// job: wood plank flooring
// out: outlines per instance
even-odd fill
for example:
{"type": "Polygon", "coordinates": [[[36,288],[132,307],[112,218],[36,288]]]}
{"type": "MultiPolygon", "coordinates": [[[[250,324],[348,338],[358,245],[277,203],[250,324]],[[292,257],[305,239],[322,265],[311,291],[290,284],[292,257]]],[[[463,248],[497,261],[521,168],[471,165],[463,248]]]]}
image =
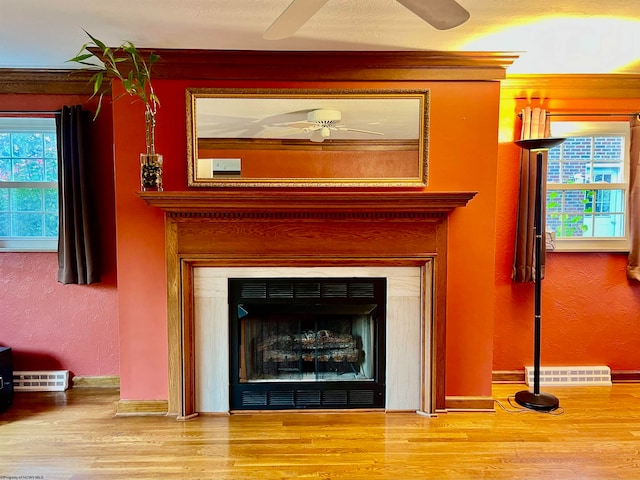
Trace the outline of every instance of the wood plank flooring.
{"type": "Polygon", "coordinates": [[[273,413],[257,415],[203,416],[183,423],[167,417],[114,417],[118,391],[101,389],[74,389],[64,393],[17,393],[13,407],[0,415],[0,479],[201,479],[232,480],[257,479],[390,480],[413,479],[640,479],[640,385],[621,384],[607,387],[544,388],[559,397],[563,414],[546,414],[529,411],[517,412],[506,398],[524,387],[517,385],[495,385],[494,396],[509,412],[497,406],[495,413],[450,413],[431,418],[409,413],[273,413]]]}

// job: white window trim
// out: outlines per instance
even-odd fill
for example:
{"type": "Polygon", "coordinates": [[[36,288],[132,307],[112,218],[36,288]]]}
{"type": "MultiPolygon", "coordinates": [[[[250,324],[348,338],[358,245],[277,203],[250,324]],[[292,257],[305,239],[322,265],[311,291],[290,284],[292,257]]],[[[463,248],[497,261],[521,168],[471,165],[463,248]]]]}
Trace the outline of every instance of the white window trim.
{"type": "MultiPolygon", "coordinates": [[[[58,249],[58,237],[54,238],[10,237],[0,237],[0,252],[56,252],[58,249]]],[[[44,132],[55,132],[56,128],[52,118],[20,117],[14,118],[0,118],[0,130],[27,131],[38,130],[44,132]]],[[[58,182],[46,182],[0,182],[0,188],[58,188],[58,182]]]]}
{"type": "Polygon", "coordinates": [[[624,160],[624,177],[625,183],[605,184],[597,183],[575,184],[565,184],[547,183],[547,190],[569,190],[574,189],[587,190],[591,189],[612,190],[623,190],[626,205],[625,210],[625,236],[617,238],[589,237],[582,237],[578,239],[567,239],[554,237],[553,243],[555,247],[546,251],[553,252],[628,252],[630,248],[628,204],[630,160],[629,156],[630,134],[630,127],[628,122],[613,121],[609,122],[593,122],[589,121],[569,122],[556,121],[551,126],[554,137],[606,136],[610,135],[621,136],[625,137],[624,160]]]}
{"type": "Polygon", "coordinates": [[[24,237],[2,237],[0,240],[0,252],[56,252],[58,249],[58,238],[49,239],[24,237]]]}

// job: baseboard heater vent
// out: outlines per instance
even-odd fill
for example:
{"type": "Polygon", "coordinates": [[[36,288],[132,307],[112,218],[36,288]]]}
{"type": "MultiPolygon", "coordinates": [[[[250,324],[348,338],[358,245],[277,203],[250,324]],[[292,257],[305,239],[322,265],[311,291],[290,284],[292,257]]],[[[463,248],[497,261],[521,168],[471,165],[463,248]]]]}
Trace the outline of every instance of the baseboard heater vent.
{"type": "Polygon", "coordinates": [[[69,385],[69,370],[61,371],[13,371],[14,391],[65,391],[69,385]]]}
{"type": "MultiPolygon", "coordinates": [[[[571,366],[567,367],[541,367],[540,372],[540,385],[557,386],[608,386],[612,385],[611,374],[610,368],[606,366],[571,366]]],[[[534,383],[534,367],[525,367],[525,380],[527,385],[532,386],[534,383]]]]}

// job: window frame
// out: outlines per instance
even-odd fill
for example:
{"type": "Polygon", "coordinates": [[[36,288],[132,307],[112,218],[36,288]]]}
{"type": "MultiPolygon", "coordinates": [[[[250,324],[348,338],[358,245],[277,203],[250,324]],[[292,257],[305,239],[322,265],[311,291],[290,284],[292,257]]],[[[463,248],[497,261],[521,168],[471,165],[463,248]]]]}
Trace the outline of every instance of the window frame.
{"type": "MultiPolygon", "coordinates": [[[[623,191],[624,236],[618,237],[588,237],[568,238],[558,237],[553,233],[547,232],[547,236],[551,235],[552,239],[549,243],[554,246],[547,251],[566,252],[628,252],[630,247],[628,206],[630,158],[629,148],[630,142],[630,127],[629,122],[619,121],[555,121],[551,125],[554,137],[589,137],[620,136],[624,138],[623,154],[624,158],[621,165],[623,170],[622,176],[624,181],[620,183],[582,183],[572,184],[547,182],[546,191],[597,190],[601,191],[612,190],[619,190],[623,191]]],[[[602,162],[593,162],[594,170],[596,163],[602,162]]],[[[594,205],[594,214],[596,209],[594,205]]]]}
{"type": "MultiPolygon", "coordinates": [[[[54,252],[58,251],[59,231],[56,237],[28,237],[0,236],[0,252],[54,252]]],[[[0,134],[8,131],[15,132],[30,132],[35,131],[39,132],[56,134],[56,128],[55,117],[37,117],[22,116],[18,117],[0,117],[0,134]]],[[[57,181],[40,181],[20,182],[12,181],[4,182],[0,181],[0,189],[6,189],[17,188],[58,189],[59,185],[59,180],[57,181]]]]}

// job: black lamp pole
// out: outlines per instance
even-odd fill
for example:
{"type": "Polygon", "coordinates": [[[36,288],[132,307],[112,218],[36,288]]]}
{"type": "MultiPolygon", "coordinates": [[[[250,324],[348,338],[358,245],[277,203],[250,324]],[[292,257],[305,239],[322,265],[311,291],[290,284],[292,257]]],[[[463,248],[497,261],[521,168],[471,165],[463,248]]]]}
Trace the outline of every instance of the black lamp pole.
{"type": "Polygon", "coordinates": [[[537,152],[536,159],[537,165],[535,186],[534,223],[535,245],[534,312],[534,388],[533,392],[526,390],[517,392],[515,396],[516,402],[523,407],[535,410],[548,412],[559,408],[559,400],[553,395],[540,392],[540,378],[541,314],[541,262],[543,243],[543,235],[542,228],[543,222],[542,213],[543,191],[542,184],[543,152],[564,142],[565,138],[541,138],[520,140],[515,142],[520,148],[537,152]]]}

